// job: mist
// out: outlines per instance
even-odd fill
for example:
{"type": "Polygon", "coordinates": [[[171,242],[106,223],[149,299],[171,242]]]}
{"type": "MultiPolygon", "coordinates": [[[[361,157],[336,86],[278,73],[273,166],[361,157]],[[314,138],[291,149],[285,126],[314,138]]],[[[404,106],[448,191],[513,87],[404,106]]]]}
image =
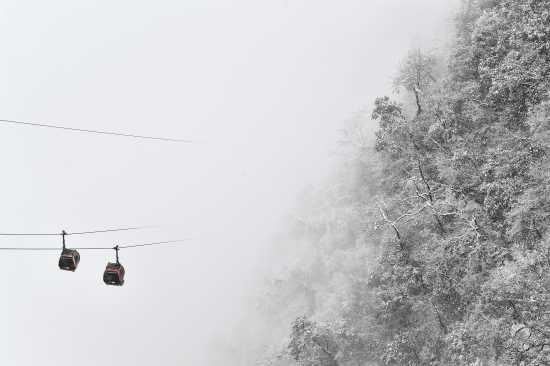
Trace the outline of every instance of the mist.
{"type": "MultiPolygon", "coordinates": [[[[392,92],[389,78],[395,71],[396,62],[411,46],[428,45],[445,37],[447,18],[457,4],[453,1],[392,1],[379,2],[277,1],[268,2],[86,1],[21,1],[0,3],[0,81],[0,119],[97,131],[186,140],[202,143],[185,143],[98,134],[0,122],[2,185],[1,233],[67,233],[157,225],[165,225],[149,229],[67,237],[67,247],[112,247],[190,238],[183,242],[121,250],[121,261],[127,270],[124,287],[108,287],[100,280],[107,261],[114,261],[115,251],[81,251],[81,262],[74,274],[57,268],[58,251],[1,251],[0,262],[3,298],[1,341],[5,345],[0,360],[9,365],[55,364],[66,358],[85,366],[109,361],[121,365],[201,365],[214,339],[234,334],[251,307],[251,295],[265,268],[276,266],[270,253],[278,223],[290,213],[306,187],[322,185],[339,166],[339,158],[331,157],[343,123],[361,108],[370,108],[375,98],[392,92]]],[[[61,236],[0,236],[0,247],[61,247],[61,236]]]]}

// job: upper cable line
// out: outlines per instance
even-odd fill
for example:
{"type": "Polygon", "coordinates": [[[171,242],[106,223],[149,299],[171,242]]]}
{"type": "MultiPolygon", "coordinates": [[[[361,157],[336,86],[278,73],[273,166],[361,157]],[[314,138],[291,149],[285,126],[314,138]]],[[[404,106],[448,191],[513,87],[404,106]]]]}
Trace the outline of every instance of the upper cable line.
{"type": "Polygon", "coordinates": [[[63,234],[44,233],[0,233],[0,235],[5,236],[50,236],[57,235],[61,235],[63,234]]]}
{"type": "MultiPolygon", "coordinates": [[[[79,247],[73,248],[71,247],[72,250],[112,250],[116,248],[122,249],[129,248],[145,246],[157,245],[171,243],[192,240],[199,238],[185,238],[181,239],[159,242],[142,244],[122,246],[110,247],[89,247],[77,248],[79,247]]],[[[59,251],[60,249],[59,247],[55,248],[28,248],[6,247],[0,247],[0,250],[23,250],[30,251],[35,250],[39,251],[50,250],[54,250],[59,251]]]]}
{"type": "Polygon", "coordinates": [[[125,134],[112,132],[91,130],[68,127],[49,125],[33,123],[19,121],[9,120],[0,119],[0,122],[19,124],[34,126],[49,128],[61,129],[82,132],[90,133],[111,135],[136,138],[147,139],[160,140],[167,141],[188,143],[201,144],[212,144],[207,142],[188,140],[174,139],[161,137],[143,136],[139,135],[125,134]]]}
{"type": "Polygon", "coordinates": [[[136,227],[116,229],[112,229],[93,231],[82,232],[68,233],[56,233],[58,234],[50,233],[0,233],[0,236],[43,236],[66,235],[78,235],[87,234],[100,233],[131,230],[150,228],[159,227],[164,225],[155,225],[153,226],[148,226],[136,227]]]}
{"type": "Polygon", "coordinates": [[[159,227],[164,225],[156,225],[154,226],[149,226],[137,227],[118,229],[113,229],[94,231],[84,232],[68,233],[65,235],[77,235],[86,234],[101,233],[110,232],[121,231],[132,230],[150,228],[159,227]]]}

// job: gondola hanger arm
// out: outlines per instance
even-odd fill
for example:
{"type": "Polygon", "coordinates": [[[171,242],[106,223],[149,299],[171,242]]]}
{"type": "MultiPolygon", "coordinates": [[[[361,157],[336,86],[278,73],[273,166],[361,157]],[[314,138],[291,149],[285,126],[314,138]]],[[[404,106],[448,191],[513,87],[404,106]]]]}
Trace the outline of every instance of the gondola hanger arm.
{"type": "Polygon", "coordinates": [[[62,236],[63,247],[63,251],[67,250],[66,249],[65,242],[65,235],[67,235],[65,231],[63,229],[61,234],[62,236]]]}

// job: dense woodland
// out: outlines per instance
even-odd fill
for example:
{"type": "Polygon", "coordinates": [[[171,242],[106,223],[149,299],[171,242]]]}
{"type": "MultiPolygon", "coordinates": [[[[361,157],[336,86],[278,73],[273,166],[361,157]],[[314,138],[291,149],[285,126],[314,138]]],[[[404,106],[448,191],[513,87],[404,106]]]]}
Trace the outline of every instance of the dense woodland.
{"type": "Polygon", "coordinates": [[[397,64],[396,72],[391,78],[396,94],[375,99],[373,110],[359,112],[344,125],[337,153],[345,157],[338,174],[326,186],[309,190],[302,195],[296,212],[285,219],[276,241],[279,262],[256,293],[254,313],[238,335],[226,340],[216,351],[225,364],[251,365],[356,366],[371,365],[550,365],[550,218],[550,2],[537,0],[464,0],[454,20],[454,34],[450,43],[433,50],[411,49],[397,64]],[[374,140],[367,132],[377,126],[374,140]]]}

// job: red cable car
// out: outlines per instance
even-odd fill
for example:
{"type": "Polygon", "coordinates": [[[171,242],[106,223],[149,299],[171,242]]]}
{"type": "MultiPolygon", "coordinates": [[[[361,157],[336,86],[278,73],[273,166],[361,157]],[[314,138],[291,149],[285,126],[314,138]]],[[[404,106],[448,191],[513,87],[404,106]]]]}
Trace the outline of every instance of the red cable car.
{"type": "Polygon", "coordinates": [[[59,263],[58,264],[60,269],[74,272],[76,269],[80,261],[80,254],[75,250],[65,248],[65,237],[66,233],[62,230],[63,242],[63,249],[59,259],[59,263]]]}
{"type": "Polygon", "coordinates": [[[117,263],[113,263],[109,262],[107,265],[103,275],[103,280],[107,285],[122,286],[124,283],[125,268],[121,264],[117,263]]]}
{"type": "Polygon", "coordinates": [[[119,263],[118,252],[119,249],[117,245],[114,249],[116,250],[116,263],[108,262],[105,270],[103,276],[103,280],[106,285],[122,286],[124,283],[125,268],[119,263]]]}

